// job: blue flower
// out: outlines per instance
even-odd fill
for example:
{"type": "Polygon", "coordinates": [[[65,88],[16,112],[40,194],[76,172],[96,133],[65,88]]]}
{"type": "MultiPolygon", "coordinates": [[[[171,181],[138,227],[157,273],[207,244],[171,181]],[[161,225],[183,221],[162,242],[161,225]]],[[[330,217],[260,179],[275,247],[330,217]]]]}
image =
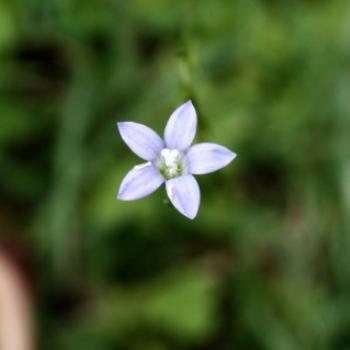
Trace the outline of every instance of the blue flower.
{"type": "Polygon", "coordinates": [[[200,190],[197,182],[193,175],[199,175],[213,172],[227,165],[236,157],[235,153],[222,146],[212,143],[201,143],[191,146],[193,140],[195,136],[197,125],[197,117],[195,109],[190,100],[176,109],[169,118],[164,133],[164,141],[160,138],[156,132],[144,125],[133,122],[118,122],[117,126],[123,140],[134,153],[148,162],[136,166],[127,174],[121,183],[117,198],[121,200],[128,201],[139,199],[149,195],[165,183],[167,195],[174,206],[179,212],[190,219],[194,219],[197,214],[200,203],[200,190]]]}

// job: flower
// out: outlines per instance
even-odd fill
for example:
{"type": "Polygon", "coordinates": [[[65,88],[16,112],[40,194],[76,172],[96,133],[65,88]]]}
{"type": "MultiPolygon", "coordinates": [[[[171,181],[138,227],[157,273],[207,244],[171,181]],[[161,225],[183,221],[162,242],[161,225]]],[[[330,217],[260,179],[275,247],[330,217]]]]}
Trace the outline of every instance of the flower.
{"type": "Polygon", "coordinates": [[[148,162],[135,166],[125,177],[120,186],[117,198],[121,200],[128,201],[139,199],[149,195],[165,183],[167,195],[174,206],[179,212],[190,219],[194,219],[197,214],[200,203],[200,190],[197,182],[193,175],[199,175],[213,172],[227,165],[236,157],[235,153],[220,145],[213,143],[201,143],[191,146],[193,140],[195,136],[197,125],[197,117],[195,109],[190,100],[176,109],[169,118],[164,133],[164,140],[155,132],[147,126],[133,122],[118,122],[117,126],[120,134],[125,143],[134,153],[148,162]]]}

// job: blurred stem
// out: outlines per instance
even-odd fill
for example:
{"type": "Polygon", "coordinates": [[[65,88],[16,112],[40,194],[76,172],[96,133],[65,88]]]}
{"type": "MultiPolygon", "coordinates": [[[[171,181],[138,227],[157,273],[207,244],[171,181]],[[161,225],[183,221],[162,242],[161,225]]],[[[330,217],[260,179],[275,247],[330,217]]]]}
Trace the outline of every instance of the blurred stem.
{"type": "Polygon", "coordinates": [[[181,38],[181,44],[182,46],[179,55],[179,76],[182,89],[187,97],[191,98],[194,102],[197,98],[192,72],[194,68],[195,60],[194,39],[192,33],[192,21],[188,14],[193,7],[191,2],[187,2],[184,7],[183,20],[181,38]]]}
{"type": "Polygon", "coordinates": [[[185,3],[184,7],[182,31],[182,46],[179,55],[179,76],[181,87],[186,98],[190,98],[196,107],[197,112],[201,117],[201,121],[198,126],[199,130],[200,131],[208,128],[208,124],[201,107],[199,99],[199,86],[198,88],[194,77],[194,73],[198,68],[198,58],[195,39],[193,32],[193,15],[196,11],[196,2],[189,1],[185,3]]]}
{"type": "Polygon", "coordinates": [[[74,266],[72,259],[77,257],[72,253],[80,250],[75,249],[79,237],[78,216],[79,199],[82,188],[82,178],[85,160],[87,155],[84,147],[84,143],[90,124],[94,109],[94,93],[96,89],[96,81],[90,64],[85,61],[84,55],[80,54],[75,62],[73,77],[71,84],[64,99],[62,110],[62,116],[60,129],[58,135],[54,168],[54,188],[51,199],[51,203],[49,215],[50,221],[51,246],[54,268],[57,273],[62,276],[66,271],[67,266],[74,266]]]}

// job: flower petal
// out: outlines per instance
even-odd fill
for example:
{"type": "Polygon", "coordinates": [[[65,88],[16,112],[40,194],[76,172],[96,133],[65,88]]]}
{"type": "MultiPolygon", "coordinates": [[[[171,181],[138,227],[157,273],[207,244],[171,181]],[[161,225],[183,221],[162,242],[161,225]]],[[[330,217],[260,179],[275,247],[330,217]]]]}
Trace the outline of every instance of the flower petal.
{"type": "Polygon", "coordinates": [[[193,105],[190,100],[179,107],[173,112],[168,121],[165,129],[164,136],[165,141],[168,148],[181,150],[182,151],[190,146],[194,138],[196,132],[197,124],[197,117],[196,112],[193,105]]]}
{"type": "Polygon", "coordinates": [[[164,182],[164,178],[160,175],[156,168],[149,162],[143,164],[135,166],[125,177],[122,182],[120,186],[119,191],[117,198],[121,200],[127,201],[139,199],[145,197],[153,192],[164,182]]]}
{"type": "Polygon", "coordinates": [[[163,142],[157,133],[150,128],[142,124],[137,123],[133,122],[118,122],[117,125],[119,131],[122,138],[127,145],[135,154],[144,159],[150,161],[155,159],[163,147],[163,142]]]}
{"type": "Polygon", "coordinates": [[[213,172],[227,165],[236,157],[235,153],[224,147],[213,143],[200,143],[192,146],[186,155],[187,164],[189,173],[194,174],[205,174],[213,172]]]}
{"type": "Polygon", "coordinates": [[[200,191],[199,186],[195,178],[191,175],[186,175],[180,177],[174,178],[166,182],[166,188],[167,194],[170,200],[176,209],[182,214],[190,219],[194,219],[197,214],[199,208],[200,200],[200,191]]]}

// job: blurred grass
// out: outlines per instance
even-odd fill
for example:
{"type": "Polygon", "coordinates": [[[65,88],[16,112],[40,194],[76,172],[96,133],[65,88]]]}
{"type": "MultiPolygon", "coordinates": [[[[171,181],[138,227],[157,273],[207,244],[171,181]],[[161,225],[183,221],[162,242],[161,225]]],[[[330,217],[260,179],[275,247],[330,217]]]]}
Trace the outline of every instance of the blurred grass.
{"type": "Polygon", "coordinates": [[[347,1],[298,0],[180,1],[141,0],[37,1],[14,0],[0,3],[0,239],[22,246],[31,259],[33,287],[36,297],[40,346],[44,349],[125,349],[140,350],[187,349],[270,349],[345,350],[350,348],[350,181],[349,145],[350,115],[349,89],[350,7],[347,1]],[[198,218],[190,223],[164,201],[164,190],[137,202],[124,203],[114,200],[117,189],[125,173],[139,160],[129,152],[116,133],[115,121],[132,120],[149,125],[160,133],[173,109],[189,97],[194,101],[199,113],[198,142],[208,140],[225,145],[238,153],[237,161],[220,172],[199,178],[202,192],[202,203],[198,218]]]}

